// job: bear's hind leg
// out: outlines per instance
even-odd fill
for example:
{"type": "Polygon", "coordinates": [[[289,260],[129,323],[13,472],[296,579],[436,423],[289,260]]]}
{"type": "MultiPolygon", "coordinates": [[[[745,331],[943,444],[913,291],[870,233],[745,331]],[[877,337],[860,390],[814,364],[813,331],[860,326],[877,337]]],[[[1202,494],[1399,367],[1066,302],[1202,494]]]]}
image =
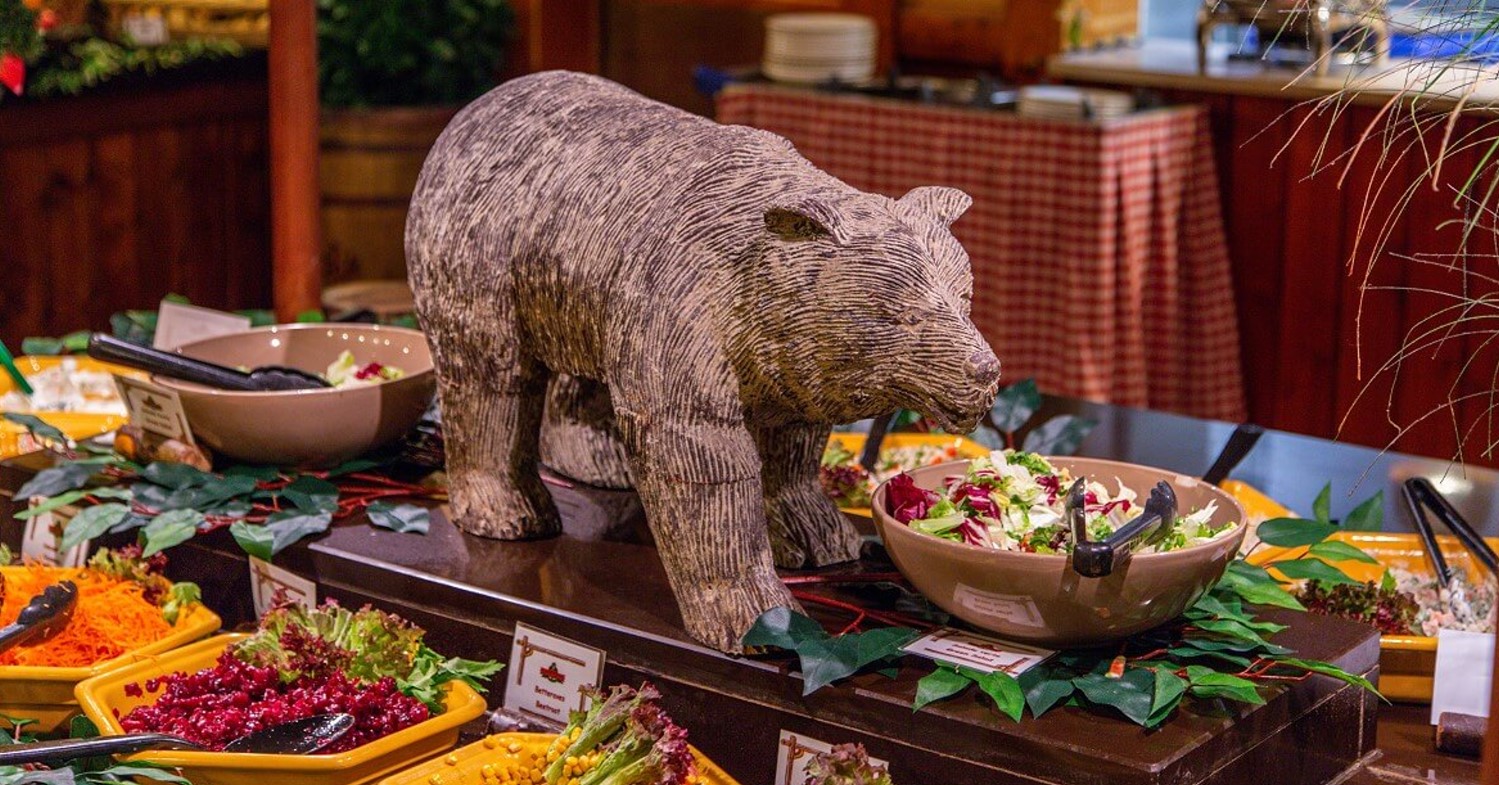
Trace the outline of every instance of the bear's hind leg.
{"type": "Polygon", "coordinates": [[[829,426],[802,423],[756,430],[756,438],[763,465],[763,491],[772,550],[778,567],[794,569],[825,566],[858,559],[862,539],[857,531],[822,489],[819,476],[819,464],[830,434],[829,426]]]}

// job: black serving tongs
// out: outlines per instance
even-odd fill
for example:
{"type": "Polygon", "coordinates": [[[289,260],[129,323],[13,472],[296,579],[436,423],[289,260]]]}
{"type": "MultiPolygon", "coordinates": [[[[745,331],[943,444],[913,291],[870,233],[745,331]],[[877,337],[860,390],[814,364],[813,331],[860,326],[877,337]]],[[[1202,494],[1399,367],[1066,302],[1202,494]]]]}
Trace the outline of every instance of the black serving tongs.
{"type": "Polygon", "coordinates": [[[20,611],[15,622],[0,629],[0,653],[21,644],[38,642],[54,635],[66,626],[70,620],[77,603],[78,589],[72,581],[62,581],[48,587],[35,597],[20,611]]]}
{"type": "MultiPolygon", "coordinates": [[[[133,753],[148,750],[204,750],[202,745],[179,736],[162,733],[141,733],[115,736],[101,736],[85,739],[64,739],[0,746],[0,765],[23,765],[39,763],[53,763],[105,755],[133,753]]],[[[317,753],[345,736],[355,726],[355,718],[346,712],[316,715],[263,728],[230,741],[221,751],[228,753],[248,753],[301,755],[317,753]]]]}
{"type": "Polygon", "coordinates": [[[1434,513],[1472,555],[1492,574],[1499,576],[1499,560],[1494,551],[1428,479],[1421,477],[1414,477],[1403,482],[1403,493],[1439,584],[1444,588],[1448,587],[1452,576],[1452,571],[1441,551],[1426,513],[1428,509],[1434,513]]]}
{"type": "Polygon", "coordinates": [[[1141,515],[1126,523],[1102,541],[1089,541],[1085,503],[1085,478],[1079,478],[1070,488],[1065,499],[1064,516],[1073,533],[1072,568],[1083,577],[1097,578],[1108,576],[1115,570],[1123,567],[1139,544],[1147,540],[1164,526],[1170,526],[1176,519],[1178,506],[1175,494],[1170,485],[1164,481],[1158,482],[1152,490],[1141,515]]]}
{"type": "Polygon", "coordinates": [[[331,386],[325,379],[298,369],[279,366],[261,366],[248,372],[192,358],[173,352],[164,351],[127,342],[104,334],[97,333],[91,336],[87,351],[95,359],[127,365],[157,374],[226,390],[241,391],[259,391],[321,389],[331,386]]]}

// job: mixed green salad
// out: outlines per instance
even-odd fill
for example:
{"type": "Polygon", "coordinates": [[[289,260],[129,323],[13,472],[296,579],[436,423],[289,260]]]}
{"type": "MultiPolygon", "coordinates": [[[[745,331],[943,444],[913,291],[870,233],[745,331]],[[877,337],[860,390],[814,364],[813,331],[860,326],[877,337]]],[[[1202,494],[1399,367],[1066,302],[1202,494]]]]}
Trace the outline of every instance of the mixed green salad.
{"type": "MultiPolygon", "coordinates": [[[[978,547],[1046,554],[1070,553],[1073,539],[1064,517],[1065,493],[1075,480],[1071,473],[1034,453],[1005,449],[968,462],[965,472],[947,478],[940,492],[918,488],[909,474],[902,473],[889,480],[886,505],[894,519],[926,534],[978,547]]],[[[1091,477],[1086,485],[1085,505],[1089,539],[1103,540],[1142,511],[1137,492],[1116,479],[1114,489],[1091,477]]],[[[1212,503],[1181,516],[1140,546],[1136,552],[1164,552],[1207,542],[1232,530],[1238,523],[1211,525],[1218,506],[1212,503]]]]}

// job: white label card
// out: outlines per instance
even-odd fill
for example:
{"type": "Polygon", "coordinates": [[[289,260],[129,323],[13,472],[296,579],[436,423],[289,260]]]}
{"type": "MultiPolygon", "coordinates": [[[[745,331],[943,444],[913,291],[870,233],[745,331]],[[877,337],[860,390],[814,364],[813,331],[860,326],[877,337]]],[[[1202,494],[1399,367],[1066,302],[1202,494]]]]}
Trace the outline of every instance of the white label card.
{"type": "Polygon", "coordinates": [[[222,335],[243,332],[251,328],[250,317],[164,300],[160,302],[153,342],[155,348],[170,351],[190,342],[222,335]]]}
{"type": "Polygon", "coordinates": [[[949,628],[944,628],[919,638],[902,648],[905,652],[938,661],[959,665],[986,672],[1003,672],[1013,676],[1020,674],[1049,658],[1056,652],[978,635],[949,628]]]}
{"type": "Polygon", "coordinates": [[[287,598],[304,607],[311,609],[317,605],[317,590],[316,583],[251,555],[249,561],[252,595],[257,616],[262,616],[272,605],[279,590],[284,591],[287,598]]]}
{"type": "Polygon", "coordinates": [[[167,43],[169,39],[168,28],[165,21],[161,16],[138,14],[130,14],[122,17],[121,24],[124,31],[136,44],[143,46],[155,46],[167,43]]]}
{"type": "MultiPolygon", "coordinates": [[[[63,528],[80,509],[72,506],[64,506],[26,520],[20,549],[23,562],[33,561],[46,565],[60,567],[82,567],[87,561],[89,541],[84,541],[65,551],[59,548],[63,528]]],[[[30,506],[35,506],[41,500],[37,497],[30,500],[30,506]]]]}
{"type": "Polygon", "coordinates": [[[606,655],[604,651],[569,640],[517,622],[508,668],[504,671],[507,680],[503,707],[560,727],[566,724],[571,711],[582,710],[586,704],[583,688],[596,687],[601,682],[606,655]]]}
{"type": "Polygon", "coordinates": [[[122,375],[115,375],[114,380],[122,400],[126,405],[131,422],[148,432],[165,439],[174,439],[190,444],[195,444],[178,392],[151,382],[122,375]]]}
{"type": "MultiPolygon", "coordinates": [[[[833,746],[827,742],[781,729],[777,749],[777,761],[774,785],[803,785],[807,779],[807,766],[816,754],[830,752],[833,746]]],[[[880,771],[888,771],[888,762],[871,757],[870,762],[871,766],[880,771]]]]}
{"type": "Polygon", "coordinates": [[[1495,637],[1493,633],[1483,633],[1439,630],[1430,717],[1430,723],[1436,725],[1442,712],[1451,712],[1488,717],[1492,709],[1489,705],[1491,694],[1495,637]]]}

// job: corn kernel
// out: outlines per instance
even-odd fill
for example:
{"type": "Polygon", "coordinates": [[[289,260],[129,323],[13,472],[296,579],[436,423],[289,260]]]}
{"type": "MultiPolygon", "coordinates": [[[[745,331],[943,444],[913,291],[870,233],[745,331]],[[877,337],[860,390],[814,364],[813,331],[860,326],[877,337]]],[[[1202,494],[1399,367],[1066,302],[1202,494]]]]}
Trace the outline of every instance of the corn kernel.
{"type": "Polygon", "coordinates": [[[450,754],[443,759],[447,765],[454,766],[458,764],[459,760],[456,754],[450,754]]]}
{"type": "Polygon", "coordinates": [[[499,741],[496,737],[491,735],[484,738],[483,741],[483,746],[487,749],[494,749],[499,745],[499,741]]]}
{"type": "Polygon", "coordinates": [[[440,785],[443,781],[441,777],[437,774],[432,774],[428,780],[431,785],[440,785]]]}
{"type": "Polygon", "coordinates": [[[511,753],[518,753],[522,750],[522,746],[517,742],[512,742],[508,745],[507,750],[511,753]]]}

